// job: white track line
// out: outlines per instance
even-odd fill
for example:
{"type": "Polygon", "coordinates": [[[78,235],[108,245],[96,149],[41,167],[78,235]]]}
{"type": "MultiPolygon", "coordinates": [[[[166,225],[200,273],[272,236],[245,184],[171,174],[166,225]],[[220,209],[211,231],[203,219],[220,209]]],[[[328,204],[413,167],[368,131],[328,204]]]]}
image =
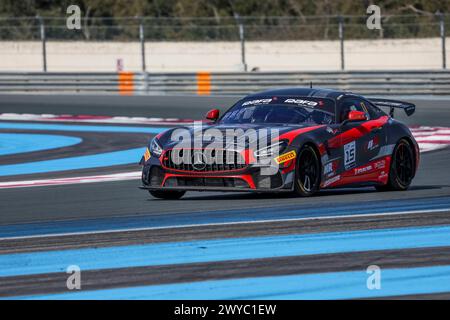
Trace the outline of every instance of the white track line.
{"type": "Polygon", "coordinates": [[[251,221],[227,222],[200,224],[195,224],[176,226],[149,227],[143,228],[114,229],[94,231],[62,233],[54,234],[47,234],[26,236],[6,237],[1,237],[0,241],[8,240],[42,238],[48,238],[66,236],[72,236],[96,234],[118,233],[127,232],[134,232],[155,230],[176,229],[199,227],[238,225],[257,224],[283,222],[290,222],[312,220],[323,220],[341,218],[343,218],[385,216],[402,215],[420,213],[427,214],[431,213],[446,212],[450,211],[450,206],[449,208],[425,210],[417,210],[393,212],[361,214],[329,216],[310,217],[300,218],[274,219],[251,221]]]}
{"type": "Polygon", "coordinates": [[[140,171],[135,172],[128,172],[105,175],[86,176],[78,177],[64,178],[48,179],[34,180],[24,181],[2,182],[0,184],[0,189],[17,188],[29,187],[48,186],[89,183],[104,182],[116,181],[131,180],[139,179],[142,176],[140,171]]]}
{"type": "Polygon", "coordinates": [[[86,116],[68,115],[42,114],[28,114],[6,113],[2,113],[0,116],[0,120],[11,121],[35,121],[58,122],[93,123],[116,124],[140,124],[163,125],[174,125],[191,123],[195,120],[190,119],[168,118],[143,117],[107,116],[102,116],[84,115],[86,116]]]}

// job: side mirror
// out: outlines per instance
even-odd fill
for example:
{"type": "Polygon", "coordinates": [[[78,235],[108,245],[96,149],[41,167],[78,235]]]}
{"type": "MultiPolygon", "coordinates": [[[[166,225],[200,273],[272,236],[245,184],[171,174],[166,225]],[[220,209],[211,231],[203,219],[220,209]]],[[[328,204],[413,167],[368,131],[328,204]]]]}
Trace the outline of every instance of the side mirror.
{"type": "Polygon", "coordinates": [[[209,120],[216,121],[219,117],[220,111],[217,109],[213,109],[209,111],[206,115],[206,119],[209,120]]]}
{"type": "Polygon", "coordinates": [[[350,111],[348,115],[347,121],[351,122],[356,121],[363,121],[367,120],[367,116],[366,116],[365,112],[359,111],[350,111]]]}

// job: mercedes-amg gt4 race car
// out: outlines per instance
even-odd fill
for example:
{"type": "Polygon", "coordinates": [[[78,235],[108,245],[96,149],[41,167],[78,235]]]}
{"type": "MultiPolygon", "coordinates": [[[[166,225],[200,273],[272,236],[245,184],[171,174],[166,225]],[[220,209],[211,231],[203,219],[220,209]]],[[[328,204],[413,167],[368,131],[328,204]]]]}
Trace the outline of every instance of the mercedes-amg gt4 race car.
{"type": "Polygon", "coordinates": [[[373,186],[378,190],[406,190],[414,177],[419,163],[419,147],[407,126],[394,118],[394,109],[402,109],[409,117],[416,110],[413,104],[399,101],[383,99],[368,99],[355,94],[325,89],[294,88],[267,91],[247,96],[235,104],[220,117],[218,109],[208,111],[205,122],[195,122],[193,126],[173,128],[152,138],[141,161],[143,189],[148,190],[154,197],[166,199],[179,199],[187,191],[218,191],[289,192],[302,196],[310,196],[322,189],[341,187],[373,186]],[[385,114],[384,107],[390,112],[385,114]]]}

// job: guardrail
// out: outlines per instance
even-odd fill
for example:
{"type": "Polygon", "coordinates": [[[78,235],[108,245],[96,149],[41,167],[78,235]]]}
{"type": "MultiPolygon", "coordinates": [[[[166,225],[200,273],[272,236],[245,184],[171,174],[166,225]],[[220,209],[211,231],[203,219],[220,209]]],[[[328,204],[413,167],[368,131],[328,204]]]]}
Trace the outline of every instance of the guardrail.
{"type": "Polygon", "coordinates": [[[289,87],[310,87],[308,86],[339,89],[367,95],[418,94],[446,95],[450,94],[450,71],[349,71],[345,72],[271,72],[211,73],[207,72],[189,73],[134,73],[130,72],[112,73],[0,73],[0,93],[15,92],[19,93],[28,92],[54,92],[58,93],[69,92],[99,93],[140,94],[187,94],[210,95],[225,95],[236,94],[241,95],[270,88],[289,87]]]}

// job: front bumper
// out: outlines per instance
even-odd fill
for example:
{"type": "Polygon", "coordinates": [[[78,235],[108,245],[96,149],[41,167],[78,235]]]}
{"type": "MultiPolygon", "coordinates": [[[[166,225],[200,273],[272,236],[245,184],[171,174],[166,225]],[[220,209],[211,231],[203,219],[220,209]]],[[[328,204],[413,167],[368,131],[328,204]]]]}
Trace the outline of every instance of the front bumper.
{"type": "Polygon", "coordinates": [[[204,191],[254,191],[258,192],[271,191],[292,191],[294,171],[289,172],[285,172],[281,169],[272,175],[265,175],[261,174],[261,168],[250,166],[237,172],[227,173],[183,173],[167,170],[157,165],[147,165],[143,167],[142,176],[142,189],[153,190],[169,190],[204,191]]]}
{"type": "Polygon", "coordinates": [[[260,193],[289,192],[293,191],[290,189],[256,189],[244,188],[228,187],[224,188],[220,187],[158,187],[146,186],[144,185],[139,187],[140,189],[152,191],[188,191],[211,192],[247,192],[260,193]]]}
{"type": "Polygon", "coordinates": [[[251,157],[245,156],[245,165],[211,165],[202,171],[198,171],[190,165],[170,165],[169,157],[165,157],[166,150],[160,157],[150,157],[141,161],[143,166],[142,175],[142,189],[150,190],[203,191],[258,192],[288,192],[293,190],[293,184],[295,172],[295,159],[285,159],[281,164],[274,161],[265,164],[250,160],[251,157]],[[273,169],[268,173],[269,168],[273,169]]]}

